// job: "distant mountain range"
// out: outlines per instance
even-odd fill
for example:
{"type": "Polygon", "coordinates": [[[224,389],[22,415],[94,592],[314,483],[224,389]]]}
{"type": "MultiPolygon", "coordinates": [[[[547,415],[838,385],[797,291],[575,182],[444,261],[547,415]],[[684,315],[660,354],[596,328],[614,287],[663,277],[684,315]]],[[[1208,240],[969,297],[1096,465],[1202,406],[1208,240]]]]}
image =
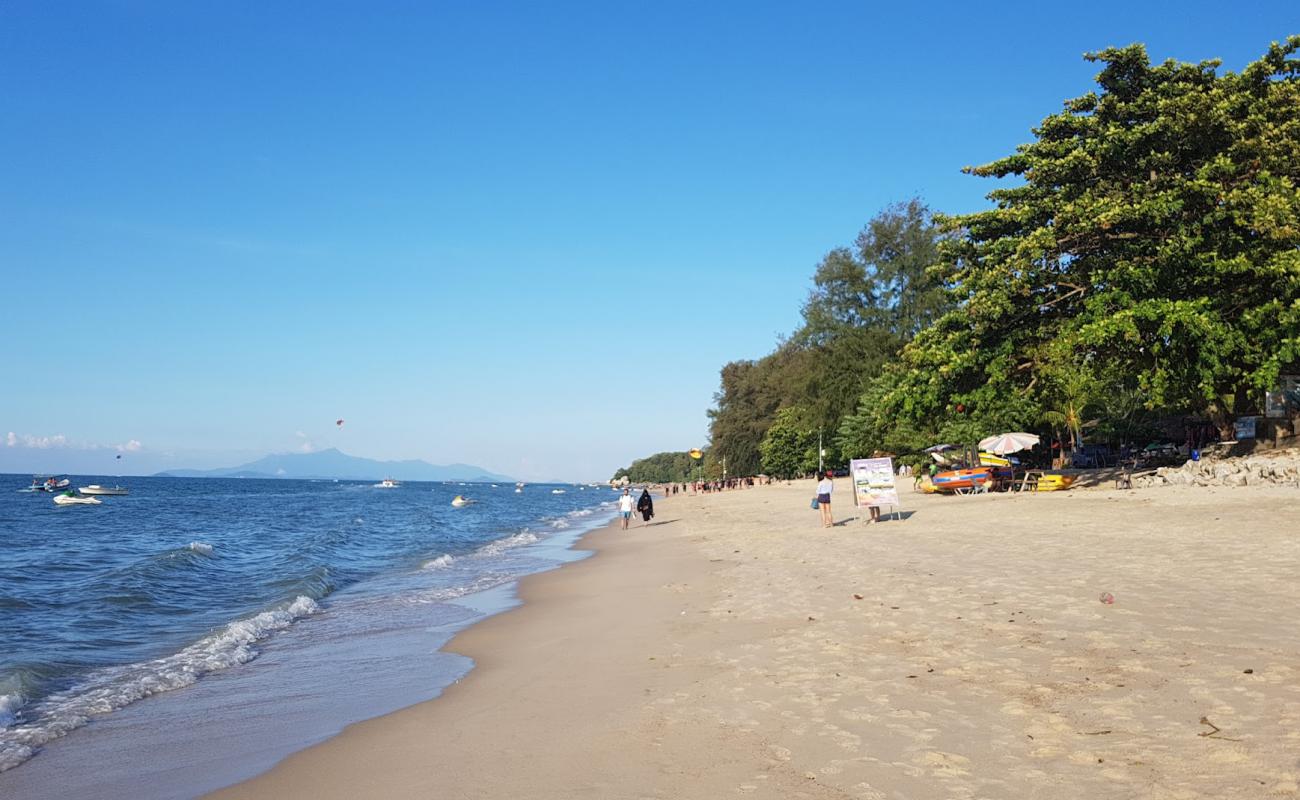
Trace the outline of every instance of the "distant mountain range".
{"type": "Polygon", "coordinates": [[[509,477],[493,473],[480,467],[465,464],[435,465],[421,460],[383,461],[353,456],[333,448],[316,452],[276,454],[236,467],[205,470],[173,470],[157,473],[158,477],[212,478],[280,478],[303,479],[378,480],[386,477],[407,481],[512,481],[509,477]]]}

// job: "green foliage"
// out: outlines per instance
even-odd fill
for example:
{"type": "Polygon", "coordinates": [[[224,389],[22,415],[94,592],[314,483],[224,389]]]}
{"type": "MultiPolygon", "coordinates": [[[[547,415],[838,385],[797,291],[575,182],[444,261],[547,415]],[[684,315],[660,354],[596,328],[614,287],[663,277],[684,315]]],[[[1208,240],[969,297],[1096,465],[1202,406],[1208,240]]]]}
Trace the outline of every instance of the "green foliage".
{"type": "Polygon", "coordinates": [[[818,466],[818,437],[816,429],[809,423],[807,410],[799,407],[788,407],[779,411],[760,444],[761,462],[764,472],[775,477],[785,479],[807,474],[816,470],[818,466]]]}
{"type": "Polygon", "coordinates": [[[966,170],[977,176],[1020,178],[1022,184],[990,193],[994,209],[940,220],[951,236],[942,241],[935,278],[950,289],[955,306],[905,346],[888,390],[871,398],[876,410],[847,421],[841,430],[853,441],[888,441],[892,429],[938,428],[940,438],[1032,426],[1044,420],[1080,435],[1095,412],[1114,430],[1116,418],[1132,420],[1134,397],[1149,409],[1206,413],[1219,419],[1256,410],[1264,392],[1300,353],[1300,63],[1300,37],[1292,37],[1240,73],[1216,74],[1217,63],[1151,65],[1141,45],[1103,51],[1088,57],[1103,64],[1098,91],[1070,101],[1035,130],[1036,140],[992,164],[966,170]]]}
{"type": "Polygon", "coordinates": [[[724,367],[714,409],[710,411],[712,449],[727,456],[730,474],[754,474],[763,469],[760,446],[781,409],[798,406],[801,423],[812,432],[823,431],[829,460],[838,464],[842,459],[834,433],[857,406],[862,393],[911,336],[948,308],[947,293],[928,270],[937,257],[939,232],[931,220],[931,211],[917,199],[886,208],[864,227],[853,248],[837,248],[823,257],[813,277],[813,288],[803,308],[803,325],[771,354],[757,361],[732,362],[724,367]]]}
{"type": "Polygon", "coordinates": [[[612,478],[616,481],[626,476],[632,483],[679,483],[686,482],[699,475],[698,462],[690,457],[688,452],[661,452],[645,458],[633,461],[629,467],[618,470],[612,478]]]}

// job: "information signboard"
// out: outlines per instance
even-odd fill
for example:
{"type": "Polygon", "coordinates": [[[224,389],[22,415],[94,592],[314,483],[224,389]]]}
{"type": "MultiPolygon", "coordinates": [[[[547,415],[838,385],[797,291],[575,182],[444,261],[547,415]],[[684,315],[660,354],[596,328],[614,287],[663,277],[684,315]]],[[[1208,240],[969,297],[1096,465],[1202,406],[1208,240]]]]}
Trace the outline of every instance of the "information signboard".
{"type": "Polygon", "coordinates": [[[869,459],[855,459],[850,462],[850,476],[853,483],[855,502],[856,507],[882,507],[891,506],[897,508],[901,505],[899,499],[892,462],[892,458],[873,458],[869,459]]]}

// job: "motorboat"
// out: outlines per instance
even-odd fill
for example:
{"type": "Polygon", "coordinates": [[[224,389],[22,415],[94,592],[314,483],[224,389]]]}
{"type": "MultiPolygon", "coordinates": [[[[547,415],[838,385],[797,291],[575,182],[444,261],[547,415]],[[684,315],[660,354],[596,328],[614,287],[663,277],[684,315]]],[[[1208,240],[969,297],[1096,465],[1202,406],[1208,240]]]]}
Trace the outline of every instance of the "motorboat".
{"type": "Polygon", "coordinates": [[[81,505],[102,504],[102,501],[95,497],[88,497],[76,495],[71,492],[57,495],[53,498],[53,502],[58,505],[81,505]]]}
{"type": "Polygon", "coordinates": [[[553,494],[562,494],[566,493],[566,490],[562,489],[555,489],[551,490],[552,495],[553,494]]]}
{"type": "Polygon", "coordinates": [[[83,487],[79,487],[78,491],[81,495],[124,496],[128,495],[129,489],[118,486],[108,487],[95,484],[83,487]]]}
{"type": "Polygon", "coordinates": [[[37,476],[33,478],[29,491],[57,492],[70,488],[71,482],[69,478],[60,478],[56,476],[37,476]]]}
{"type": "Polygon", "coordinates": [[[372,485],[376,488],[400,488],[401,484],[396,479],[386,478],[379,483],[372,485]]]}
{"type": "Polygon", "coordinates": [[[451,502],[452,506],[457,508],[469,505],[472,501],[465,498],[461,495],[457,495],[451,502]]]}

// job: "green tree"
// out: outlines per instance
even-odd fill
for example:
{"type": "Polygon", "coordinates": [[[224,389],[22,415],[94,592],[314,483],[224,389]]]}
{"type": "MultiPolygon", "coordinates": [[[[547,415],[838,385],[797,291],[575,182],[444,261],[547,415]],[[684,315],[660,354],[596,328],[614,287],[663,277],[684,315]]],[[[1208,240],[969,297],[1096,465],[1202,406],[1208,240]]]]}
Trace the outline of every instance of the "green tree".
{"type": "Polygon", "coordinates": [[[1053,405],[1070,392],[1057,375],[1063,364],[1050,356],[1053,342],[1068,340],[1096,375],[1127,375],[1126,392],[1155,409],[1208,413],[1224,425],[1232,414],[1254,410],[1281,368],[1300,357],[1300,62],[1294,57],[1300,37],[1290,37],[1240,73],[1217,73],[1218,62],[1151,64],[1141,44],[1088,55],[1102,66],[1095,91],[1070,101],[1035,130],[1036,139],[1005,158],[967,171],[977,176],[1018,179],[1021,184],[991,192],[992,210],[940,220],[954,236],[941,242],[937,280],[949,287],[956,305],[905,347],[892,390],[879,402],[891,424],[948,424],[959,405],[994,428],[1037,423],[1053,405]]]}
{"type": "Polygon", "coordinates": [[[812,472],[818,467],[817,434],[807,420],[807,410],[797,407],[780,409],[760,445],[763,472],[775,477],[787,479],[812,472]]]}

